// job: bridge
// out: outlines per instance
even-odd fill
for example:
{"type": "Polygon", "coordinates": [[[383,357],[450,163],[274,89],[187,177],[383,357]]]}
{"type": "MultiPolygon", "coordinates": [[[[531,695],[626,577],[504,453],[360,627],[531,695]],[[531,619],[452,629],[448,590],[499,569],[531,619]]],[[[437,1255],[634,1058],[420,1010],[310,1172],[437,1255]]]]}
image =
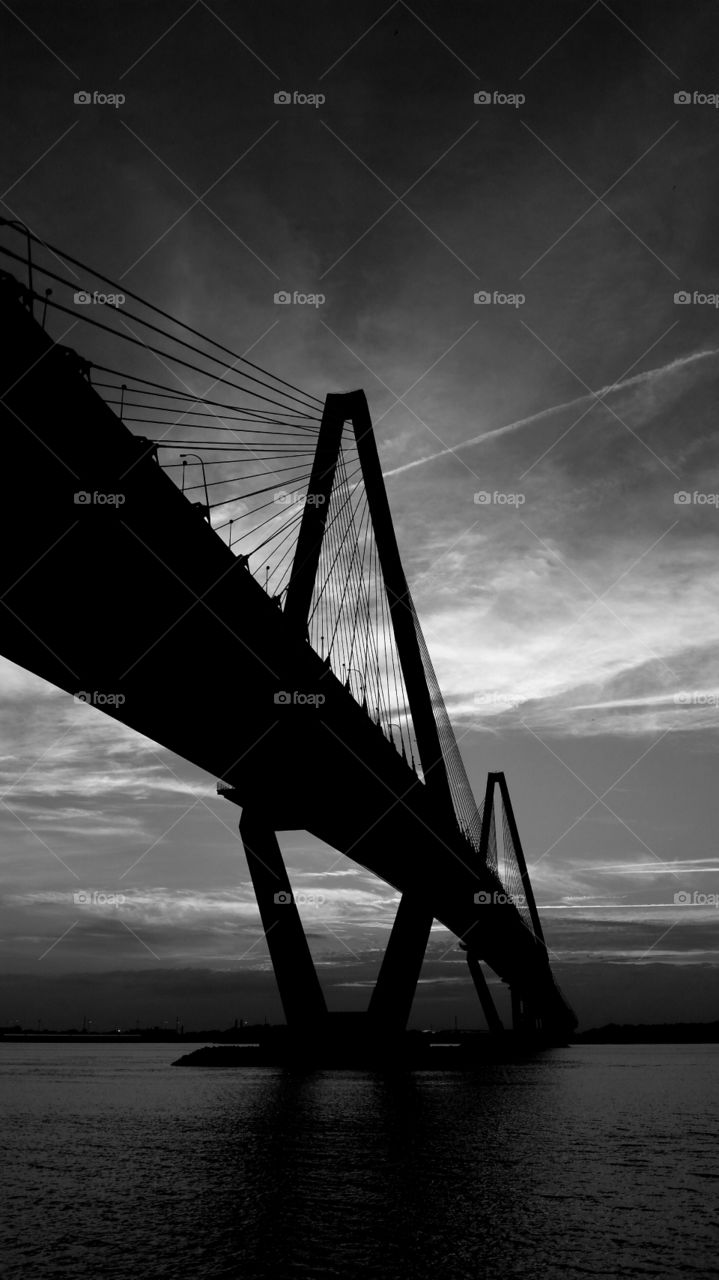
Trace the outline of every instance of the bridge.
{"type": "Polygon", "coordinates": [[[402,566],[366,397],[359,391],[316,398],[127,290],[105,276],[17,223],[1,220],[0,312],[4,325],[0,404],[6,484],[0,516],[4,553],[0,567],[0,653],[74,696],[88,691],[108,714],[213,775],[223,796],[242,810],[239,827],[288,1027],[300,1034],[323,1034],[332,1023],[290,885],[276,833],[303,829],[393,886],[401,899],[360,1035],[391,1036],[404,1031],[434,920],[457,936],[490,1032],[505,1033],[482,966],[509,985],[514,1034],[544,1042],[564,1042],[576,1022],[554,979],[506,781],[502,773],[490,773],[481,806],[475,803],[402,566]],[[32,477],[33,517],[28,520],[26,478],[32,477]]]}

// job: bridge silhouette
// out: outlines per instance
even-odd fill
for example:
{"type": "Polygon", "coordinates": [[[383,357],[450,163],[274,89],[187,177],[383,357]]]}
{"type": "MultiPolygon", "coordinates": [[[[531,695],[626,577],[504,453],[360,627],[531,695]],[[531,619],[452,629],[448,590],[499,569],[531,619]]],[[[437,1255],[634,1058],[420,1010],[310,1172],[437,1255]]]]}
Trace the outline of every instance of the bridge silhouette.
{"type": "Polygon", "coordinates": [[[434,919],[447,928],[461,945],[490,1032],[504,1031],[482,965],[510,986],[513,1030],[518,1037],[556,1043],[565,1041],[576,1022],[554,979],[504,774],[490,772],[481,806],[475,803],[402,566],[366,397],[359,391],[317,398],[233,352],[15,223],[2,220],[6,269],[0,272],[0,312],[5,323],[0,406],[6,486],[0,513],[4,551],[0,568],[0,653],[60,688],[92,699],[103,711],[219,779],[217,791],[242,810],[239,827],[287,1023],[299,1035],[323,1035],[338,1019],[328,1012],[276,834],[303,829],[396,888],[400,903],[366,1014],[355,1020],[359,1037],[392,1037],[405,1029],[434,919]],[[82,354],[65,341],[81,323],[82,354]]]}

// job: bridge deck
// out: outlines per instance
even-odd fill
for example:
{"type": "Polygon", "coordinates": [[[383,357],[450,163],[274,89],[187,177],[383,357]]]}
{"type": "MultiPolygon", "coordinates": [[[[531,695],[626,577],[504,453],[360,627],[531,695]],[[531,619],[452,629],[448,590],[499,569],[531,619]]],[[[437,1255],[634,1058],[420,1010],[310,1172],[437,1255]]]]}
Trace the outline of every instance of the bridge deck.
{"type": "Polygon", "coordinates": [[[0,565],[0,652],[71,694],[86,690],[122,696],[122,703],[107,712],[235,789],[229,795],[236,803],[266,806],[276,829],[305,829],[402,891],[409,889],[425,900],[433,915],[508,981],[534,982],[546,1004],[556,992],[544,951],[513,906],[476,904],[475,893],[501,890],[501,884],[457,833],[446,832],[431,809],[426,787],[230,549],[161,469],[150,450],[122,424],[91,386],[75,353],[52,343],[19,300],[17,283],[6,276],[0,283],[0,316],[6,321],[2,381],[4,497],[0,513],[4,552],[0,565]],[[324,697],[322,705],[285,705],[276,695],[295,691],[324,697]],[[77,501],[82,493],[120,495],[121,504],[77,501]]]}

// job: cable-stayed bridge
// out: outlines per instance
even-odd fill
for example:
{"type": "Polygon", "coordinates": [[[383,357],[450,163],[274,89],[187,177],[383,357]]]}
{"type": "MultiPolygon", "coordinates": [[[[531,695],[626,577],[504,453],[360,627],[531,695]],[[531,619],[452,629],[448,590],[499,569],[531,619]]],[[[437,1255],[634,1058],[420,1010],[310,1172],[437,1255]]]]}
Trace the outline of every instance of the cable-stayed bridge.
{"type": "Polygon", "coordinates": [[[215,776],[222,795],[242,808],[240,830],[287,1021],[299,1030],[327,1028],[329,1016],[278,843],[277,831],[304,829],[398,889],[401,901],[362,1029],[368,1034],[398,1032],[405,1027],[434,919],[457,935],[490,1030],[503,1029],[481,966],[488,965],[511,989],[514,1031],[545,1040],[563,1040],[575,1019],[555,983],[504,775],[490,773],[481,807],[475,803],[403,570],[365,395],[361,391],[318,398],[247,360],[14,223],[2,222],[0,309],[5,325],[1,401],[5,490],[0,516],[5,551],[0,568],[0,653],[70,693],[88,692],[107,713],[215,776]],[[27,519],[30,477],[34,509],[27,519]]]}

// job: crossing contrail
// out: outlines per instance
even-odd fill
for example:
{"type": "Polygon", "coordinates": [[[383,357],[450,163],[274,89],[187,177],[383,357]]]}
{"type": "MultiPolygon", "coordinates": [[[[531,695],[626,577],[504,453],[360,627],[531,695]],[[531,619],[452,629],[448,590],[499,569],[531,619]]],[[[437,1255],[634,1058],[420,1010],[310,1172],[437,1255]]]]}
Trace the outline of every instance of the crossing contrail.
{"type": "Polygon", "coordinates": [[[384,477],[394,476],[446,456],[454,454],[485,441],[503,436],[563,411],[578,408],[598,399],[602,399],[610,393],[639,385],[674,372],[696,362],[719,355],[719,349],[708,349],[677,358],[664,366],[634,375],[622,381],[606,386],[595,392],[591,392],[566,402],[552,406],[526,417],[485,432],[434,453],[385,471],[384,477]]]}

